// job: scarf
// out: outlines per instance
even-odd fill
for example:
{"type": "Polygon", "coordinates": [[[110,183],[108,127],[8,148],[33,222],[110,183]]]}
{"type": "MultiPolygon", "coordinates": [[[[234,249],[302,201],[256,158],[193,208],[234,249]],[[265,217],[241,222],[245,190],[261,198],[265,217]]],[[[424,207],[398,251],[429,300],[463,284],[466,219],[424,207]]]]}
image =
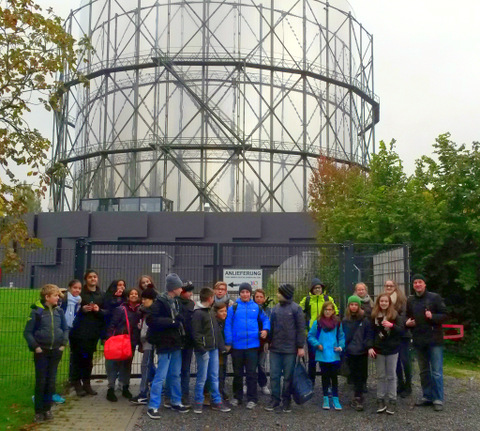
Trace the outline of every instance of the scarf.
{"type": "Polygon", "coordinates": [[[360,298],[362,302],[363,303],[367,304],[368,303],[372,306],[373,306],[373,302],[369,295],[367,294],[364,296],[366,297],[360,298]]]}
{"type": "Polygon", "coordinates": [[[337,320],[334,318],[328,318],[322,317],[320,320],[319,325],[322,329],[328,332],[329,331],[333,330],[337,325],[337,320]]]}
{"type": "Polygon", "coordinates": [[[75,297],[69,292],[67,292],[67,307],[65,313],[65,315],[67,326],[70,330],[72,328],[74,319],[80,307],[80,304],[82,300],[81,296],[77,296],[75,297]]]}
{"type": "Polygon", "coordinates": [[[214,299],[216,304],[221,304],[226,303],[228,307],[230,300],[228,293],[224,296],[225,297],[219,298],[215,295],[214,299]]]}
{"type": "Polygon", "coordinates": [[[397,301],[397,293],[395,290],[390,296],[391,302],[395,305],[397,301]]]}
{"type": "MultiPolygon", "coordinates": [[[[180,308],[178,299],[174,298],[171,297],[167,292],[163,292],[159,296],[166,300],[170,307],[170,310],[172,319],[175,319],[178,314],[180,314],[180,308]]],[[[185,331],[184,327],[182,323],[180,323],[179,330],[179,331],[182,336],[185,335],[185,331]]]]}

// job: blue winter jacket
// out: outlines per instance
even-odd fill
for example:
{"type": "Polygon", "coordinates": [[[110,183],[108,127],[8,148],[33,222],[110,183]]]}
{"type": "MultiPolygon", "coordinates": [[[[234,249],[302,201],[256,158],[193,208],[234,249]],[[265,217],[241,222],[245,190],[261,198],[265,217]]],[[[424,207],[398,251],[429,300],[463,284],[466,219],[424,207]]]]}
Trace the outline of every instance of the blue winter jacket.
{"type": "Polygon", "coordinates": [[[308,341],[315,349],[316,354],[314,359],[319,362],[328,362],[326,363],[336,362],[341,360],[340,353],[342,352],[335,352],[333,347],[341,347],[343,352],[345,345],[345,338],[342,326],[340,323],[335,329],[328,331],[321,329],[317,337],[317,321],[315,321],[308,333],[308,341]],[[322,351],[318,350],[318,344],[324,346],[322,351]]]}
{"type": "Polygon", "coordinates": [[[262,310],[259,310],[259,306],[252,300],[244,303],[239,297],[236,302],[236,311],[233,306],[229,307],[225,324],[224,335],[225,333],[225,346],[231,346],[235,349],[243,349],[258,348],[260,345],[260,330],[270,330],[270,323],[268,318],[262,310]],[[262,328],[259,328],[258,317],[262,324],[262,328]]]}

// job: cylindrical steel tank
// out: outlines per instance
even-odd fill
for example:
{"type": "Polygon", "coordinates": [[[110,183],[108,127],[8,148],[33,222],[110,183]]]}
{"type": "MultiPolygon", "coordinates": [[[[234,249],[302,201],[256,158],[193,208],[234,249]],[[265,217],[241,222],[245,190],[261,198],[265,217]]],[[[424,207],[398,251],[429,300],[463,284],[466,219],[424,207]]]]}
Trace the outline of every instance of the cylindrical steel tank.
{"type": "Polygon", "coordinates": [[[79,209],[85,199],[162,197],[173,202],[172,209],[180,211],[302,211],[308,208],[308,180],[320,154],[342,163],[367,164],[374,149],[374,126],[378,120],[379,105],[373,87],[373,38],[355,18],[347,1],[285,0],[202,0],[192,1],[156,0],[119,1],[113,0],[84,1],[66,19],[66,28],[77,38],[87,34],[94,48],[79,60],[79,69],[87,78],[89,86],[78,84],[67,72],[64,77],[69,91],[64,96],[63,110],[56,118],[52,162],[67,165],[69,173],[65,180],[51,185],[55,211],[79,209]]]}

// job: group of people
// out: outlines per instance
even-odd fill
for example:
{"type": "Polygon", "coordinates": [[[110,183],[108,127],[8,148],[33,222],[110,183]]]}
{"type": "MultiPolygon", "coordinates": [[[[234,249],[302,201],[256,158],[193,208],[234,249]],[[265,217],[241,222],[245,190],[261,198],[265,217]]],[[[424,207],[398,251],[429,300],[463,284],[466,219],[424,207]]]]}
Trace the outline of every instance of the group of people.
{"type": "Polygon", "coordinates": [[[160,419],[160,405],[184,413],[193,408],[194,413],[201,414],[205,404],[224,413],[245,402],[246,409],[254,409],[258,402],[258,387],[271,398],[264,410],[290,412],[295,363],[308,352],[308,374],[314,385],[319,363],[321,373],[324,409],[342,410],[338,390],[339,368],[346,366],[353,389],[352,408],[362,411],[368,375],[368,357],[375,359],[377,384],[377,413],[395,414],[397,393],[405,397],[412,393],[410,346],[411,337],[417,352],[423,395],[416,405],[433,405],[438,412],[443,406],[442,341],[441,325],[447,316],[442,297],[426,290],[425,278],[418,274],[413,277],[414,294],[407,299],[393,280],[386,280],[383,291],[373,302],[364,283],[357,283],[353,296],[349,296],[344,318],[340,319],[334,299],[325,292],[326,286],[317,278],[313,278],[309,294],[298,304],[293,301],[295,290],[291,284],[279,285],[276,305],[270,309],[265,292],[246,283],[240,284],[236,301],[229,298],[226,282],[217,282],[213,288],[205,287],[200,290],[198,303],[192,300],[194,287],[191,282],[183,283],[177,274],[171,273],[166,276],[165,292],[160,293],[149,276],[140,277],[137,287],[127,289],[124,280],[114,280],[104,294],[99,288],[97,272],[88,269],[84,277],[84,285],[78,280],[72,280],[64,296],[57,286],[49,284],[42,288],[40,301],[35,304],[23,333],[34,355],[36,376],[35,389],[35,421],[52,419],[51,404],[55,389],[56,370],[65,346],[70,343],[70,381],[78,396],[97,395],[90,383],[94,354],[99,340],[105,340],[114,335],[129,333],[133,351],[142,352],[140,391],[134,397],[129,388],[133,357],[122,361],[105,360],[108,383],[107,400],[117,402],[116,381],[120,383],[122,396],[137,405],[146,404],[149,418],[160,419]],[[233,367],[232,397],[228,395],[225,383],[229,356],[233,367]],[[197,374],[192,402],[190,396],[190,368],[195,354],[197,374]],[[270,360],[270,389],[267,384],[266,359],[270,360]]]}

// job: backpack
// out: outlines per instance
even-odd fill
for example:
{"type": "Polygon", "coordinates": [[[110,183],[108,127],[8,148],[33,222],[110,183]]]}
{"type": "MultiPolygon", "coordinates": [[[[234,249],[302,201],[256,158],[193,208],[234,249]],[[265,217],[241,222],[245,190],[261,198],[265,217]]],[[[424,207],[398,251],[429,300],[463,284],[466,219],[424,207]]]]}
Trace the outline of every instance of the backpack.
{"type": "MultiPolygon", "coordinates": [[[[258,311],[257,320],[260,333],[263,329],[263,323],[261,319],[261,314],[262,310],[260,306],[259,307],[257,303],[258,309],[258,311]]],[[[238,304],[236,301],[232,306],[233,310],[233,318],[231,319],[234,319],[238,304]]]]}

